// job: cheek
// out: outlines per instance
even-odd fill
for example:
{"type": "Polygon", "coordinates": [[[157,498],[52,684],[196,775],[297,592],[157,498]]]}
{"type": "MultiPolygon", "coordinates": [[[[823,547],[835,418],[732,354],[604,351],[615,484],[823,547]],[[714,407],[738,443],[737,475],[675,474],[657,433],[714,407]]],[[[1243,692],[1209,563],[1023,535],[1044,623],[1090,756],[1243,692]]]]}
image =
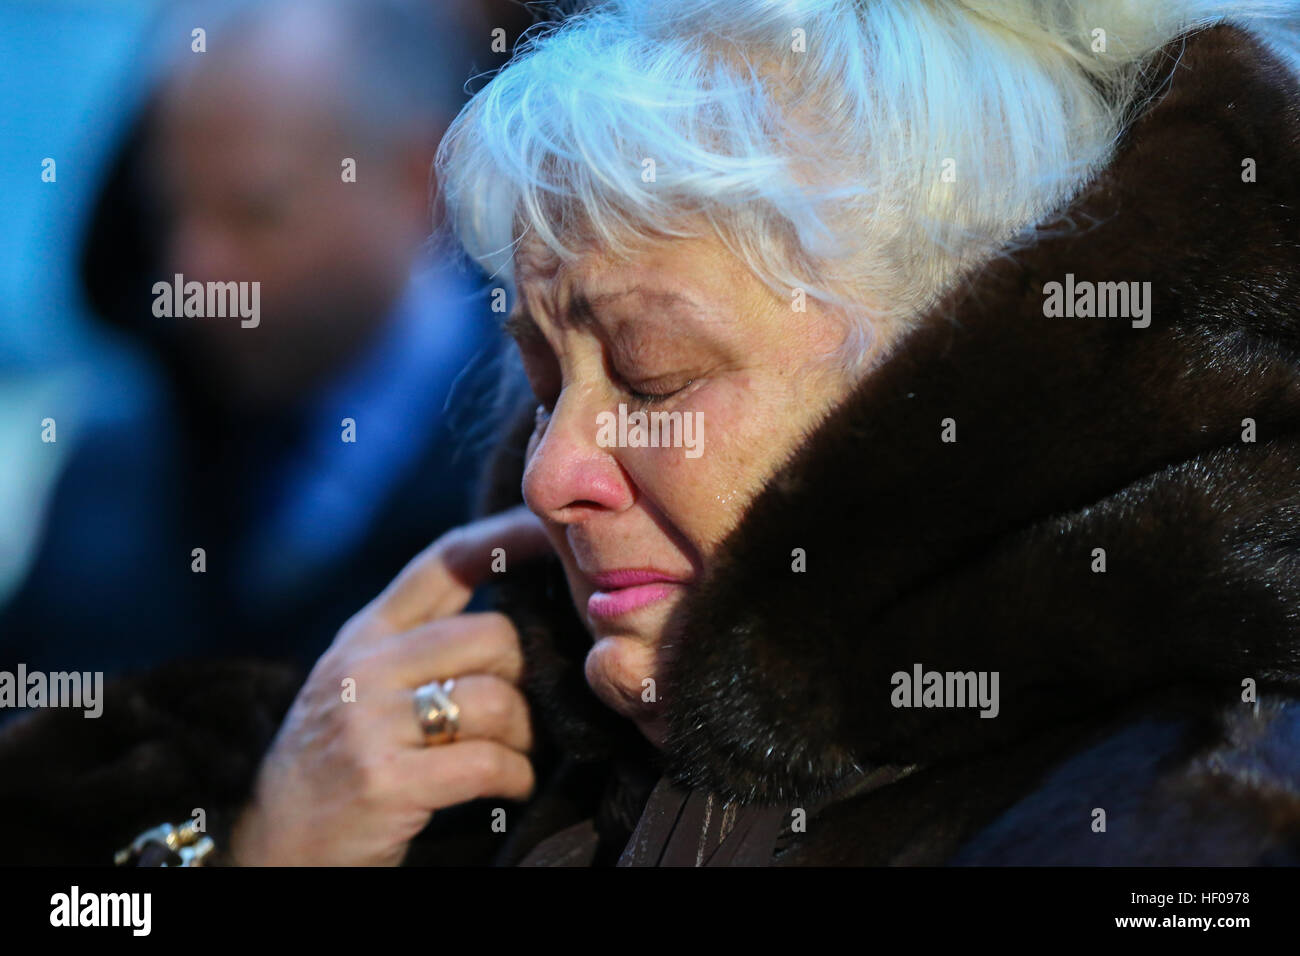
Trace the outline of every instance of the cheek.
{"type": "Polygon", "coordinates": [[[742,518],[745,509],[840,391],[818,369],[810,367],[796,372],[784,368],[734,373],[698,391],[688,410],[700,413],[704,430],[700,457],[688,458],[681,449],[627,449],[624,462],[640,488],[703,555],[707,555],[742,518]]]}
{"type": "Polygon", "coordinates": [[[766,474],[766,445],[772,440],[764,421],[770,415],[757,404],[756,381],[749,373],[736,373],[701,389],[679,410],[693,415],[697,457],[694,449],[676,448],[623,449],[622,462],[640,490],[674,526],[704,556],[731,530],[766,474]]]}

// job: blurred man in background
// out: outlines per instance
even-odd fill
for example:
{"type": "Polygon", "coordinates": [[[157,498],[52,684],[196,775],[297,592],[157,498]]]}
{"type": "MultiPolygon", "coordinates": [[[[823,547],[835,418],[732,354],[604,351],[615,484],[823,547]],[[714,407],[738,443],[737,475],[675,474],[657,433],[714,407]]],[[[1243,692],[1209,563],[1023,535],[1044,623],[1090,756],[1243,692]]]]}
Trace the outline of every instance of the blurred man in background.
{"type": "Polygon", "coordinates": [[[484,278],[428,255],[430,162],[440,134],[463,100],[465,80],[489,64],[489,28],[462,5],[374,0],[285,0],[236,8],[224,21],[207,17],[202,52],[187,27],[171,31],[180,55],[151,96],[103,189],[82,252],[86,294],[101,317],[152,354],[165,384],[165,402],[81,436],[55,491],[44,536],[24,584],[0,615],[0,656],[36,668],[118,671],[177,656],[246,653],[313,661],[345,618],[367,602],[415,552],[469,513],[480,440],[490,429],[498,335],[484,278]],[[259,318],[178,314],[157,308],[156,283],[258,283],[259,318]]]}

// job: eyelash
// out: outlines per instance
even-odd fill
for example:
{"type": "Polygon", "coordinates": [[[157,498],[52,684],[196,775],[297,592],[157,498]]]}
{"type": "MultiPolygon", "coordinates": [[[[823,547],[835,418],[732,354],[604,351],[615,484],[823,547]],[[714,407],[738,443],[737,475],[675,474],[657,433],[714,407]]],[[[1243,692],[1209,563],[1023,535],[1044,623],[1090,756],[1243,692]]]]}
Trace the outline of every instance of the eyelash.
{"type": "MultiPolygon", "coordinates": [[[[661,404],[688,388],[695,380],[688,380],[684,385],[669,392],[661,393],[653,393],[641,392],[626,386],[624,390],[633,400],[635,404],[643,408],[650,407],[661,404]]],[[[536,411],[536,423],[539,427],[544,419],[548,419],[552,411],[551,404],[547,402],[539,402],[536,411]]]]}
{"type": "Polygon", "coordinates": [[[639,405],[649,406],[662,403],[683,391],[692,384],[694,380],[689,380],[679,388],[664,393],[640,392],[628,386],[624,386],[627,392],[639,405]]]}
{"type": "MultiPolygon", "coordinates": [[[[694,383],[695,379],[688,379],[684,384],[677,388],[664,392],[646,392],[635,389],[624,379],[622,383],[622,389],[636,404],[642,407],[650,407],[661,404],[689,388],[694,383]]],[[[539,424],[542,417],[549,417],[552,410],[553,401],[546,401],[538,397],[537,415],[539,424]]],[[[522,352],[524,345],[519,345],[522,352]]]]}

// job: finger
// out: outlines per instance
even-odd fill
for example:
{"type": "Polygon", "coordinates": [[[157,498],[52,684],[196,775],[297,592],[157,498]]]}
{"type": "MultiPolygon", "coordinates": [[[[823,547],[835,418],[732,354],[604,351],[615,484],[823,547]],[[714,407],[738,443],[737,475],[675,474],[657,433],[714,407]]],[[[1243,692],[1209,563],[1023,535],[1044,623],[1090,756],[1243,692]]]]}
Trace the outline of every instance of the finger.
{"type": "Polygon", "coordinates": [[[536,782],[531,761],[521,753],[495,741],[481,740],[466,740],[403,752],[398,771],[407,792],[424,795],[426,809],[433,811],[483,797],[499,797],[512,800],[525,800],[531,796],[536,782]]]}
{"type": "Polygon", "coordinates": [[[522,505],[505,512],[449,531],[413,559],[376,600],[374,607],[393,630],[407,630],[424,622],[458,613],[467,605],[476,587],[491,574],[495,558],[508,562],[525,561],[548,551],[551,546],[540,521],[522,505]]]}
{"type": "Polygon", "coordinates": [[[522,677],[524,661],[517,633],[510,619],[498,612],[480,612],[449,617],[383,638],[367,649],[367,656],[388,686],[410,689],[434,679],[445,679],[469,673],[487,673],[517,684],[522,677]]]}
{"type": "MultiPolygon", "coordinates": [[[[492,740],[525,754],[532,749],[533,738],[528,705],[525,697],[514,685],[498,677],[484,674],[469,674],[456,679],[449,697],[459,709],[459,722],[456,740],[492,740]]],[[[403,743],[415,747],[427,746],[415,713],[412,690],[401,696],[402,706],[398,706],[393,716],[403,743]]]]}

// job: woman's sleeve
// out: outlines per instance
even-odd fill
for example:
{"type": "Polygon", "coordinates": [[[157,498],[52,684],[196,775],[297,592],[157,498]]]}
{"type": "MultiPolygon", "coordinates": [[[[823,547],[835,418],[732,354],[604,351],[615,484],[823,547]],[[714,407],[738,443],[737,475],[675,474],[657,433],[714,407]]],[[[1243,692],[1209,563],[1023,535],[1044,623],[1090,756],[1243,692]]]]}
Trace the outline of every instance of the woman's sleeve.
{"type": "Polygon", "coordinates": [[[141,833],[165,823],[188,824],[211,838],[216,850],[210,862],[222,862],[230,826],[251,793],[257,769],[305,675],[291,666],[259,661],[179,661],[142,673],[106,682],[101,715],[88,718],[81,709],[48,709],[17,715],[0,727],[0,863],[39,865],[113,865],[115,852],[130,845],[141,833]]]}

